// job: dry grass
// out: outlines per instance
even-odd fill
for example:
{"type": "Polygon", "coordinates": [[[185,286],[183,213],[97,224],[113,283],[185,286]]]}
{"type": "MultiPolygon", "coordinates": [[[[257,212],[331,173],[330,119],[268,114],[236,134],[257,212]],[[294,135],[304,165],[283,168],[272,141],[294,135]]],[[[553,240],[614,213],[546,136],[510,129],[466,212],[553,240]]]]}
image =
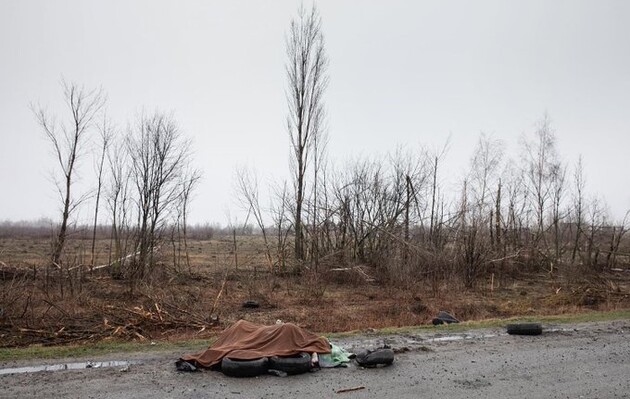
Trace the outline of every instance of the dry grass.
{"type": "MultiPolygon", "coordinates": [[[[191,271],[181,267],[178,272],[172,268],[172,254],[167,250],[162,251],[162,273],[139,287],[130,296],[128,282],[111,279],[104,270],[100,273],[84,273],[70,295],[67,290],[62,299],[54,278],[46,287],[40,273],[33,279],[33,272],[42,269],[49,246],[46,240],[0,239],[0,259],[6,266],[0,274],[0,348],[36,344],[44,345],[109,340],[120,341],[172,341],[210,337],[237,320],[244,319],[264,324],[274,323],[278,320],[295,323],[315,332],[335,332],[421,325],[428,324],[438,311],[445,310],[464,321],[580,312],[590,310],[630,309],[630,273],[601,274],[585,282],[569,282],[560,275],[532,274],[503,276],[500,280],[489,277],[474,290],[464,290],[461,281],[443,282],[436,293],[428,281],[407,282],[405,288],[365,281],[362,277],[351,274],[304,272],[300,275],[276,275],[269,273],[259,237],[238,237],[235,252],[232,237],[225,236],[206,241],[190,241],[191,271]],[[259,301],[260,309],[244,309],[240,304],[249,299],[259,301]]],[[[88,263],[89,240],[73,239],[68,257],[78,265],[88,263]]],[[[98,240],[98,262],[107,263],[109,240],[98,240]]],[[[376,270],[367,268],[365,272],[375,276],[376,270]]]]}

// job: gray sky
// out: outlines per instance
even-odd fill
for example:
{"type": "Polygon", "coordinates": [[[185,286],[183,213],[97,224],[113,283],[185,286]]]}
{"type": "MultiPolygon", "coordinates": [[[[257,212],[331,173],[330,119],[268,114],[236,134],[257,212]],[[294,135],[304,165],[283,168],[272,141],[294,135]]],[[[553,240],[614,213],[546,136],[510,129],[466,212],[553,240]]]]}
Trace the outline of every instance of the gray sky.
{"type": "MultiPolygon", "coordinates": [[[[546,110],[552,119],[562,159],[572,165],[581,153],[585,163],[588,191],[605,199],[616,218],[630,208],[630,188],[627,165],[630,137],[630,1],[348,1],[318,1],[330,64],[330,85],[325,97],[329,118],[329,156],[339,164],[350,158],[393,150],[396,146],[440,148],[450,135],[450,147],[442,180],[445,187],[460,181],[481,131],[503,140],[509,151],[516,151],[520,134],[531,132],[546,110]]],[[[0,220],[36,219],[42,217],[58,218],[59,203],[49,173],[56,163],[28,105],[37,102],[54,112],[61,106],[60,78],[90,87],[102,86],[107,93],[109,114],[122,129],[143,110],[172,112],[184,132],[194,140],[196,165],[205,173],[193,204],[191,222],[226,222],[240,213],[233,197],[234,169],[239,164],[256,168],[263,183],[288,178],[288,139],[286,121],[284,36],[298,7],[298,1],[58,1],[0,0],[0,220]]],[[[85,159],[81,169],[84,182],[92,179],[91,160],[85,159]]]]}

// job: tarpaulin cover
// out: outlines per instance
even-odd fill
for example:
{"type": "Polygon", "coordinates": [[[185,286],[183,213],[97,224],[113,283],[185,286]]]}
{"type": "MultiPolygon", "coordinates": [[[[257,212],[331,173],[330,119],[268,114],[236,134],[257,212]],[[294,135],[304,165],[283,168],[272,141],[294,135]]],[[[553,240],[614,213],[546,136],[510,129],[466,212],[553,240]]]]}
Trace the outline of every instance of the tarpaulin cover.
{"type": "Polygon", "coordinates": [[[199,366],[209,368],[219,363],[226,356],[232,359],[249,360],[273,356],[289,356],[304,352],[331,353],[331,347],[326,338],[315,335],[291,323],[279,324],[268,326],[259,325],[241,319],[223,332],[214,344],[204,351],[195,354],[185,355],[181,359],[199,366]]]}

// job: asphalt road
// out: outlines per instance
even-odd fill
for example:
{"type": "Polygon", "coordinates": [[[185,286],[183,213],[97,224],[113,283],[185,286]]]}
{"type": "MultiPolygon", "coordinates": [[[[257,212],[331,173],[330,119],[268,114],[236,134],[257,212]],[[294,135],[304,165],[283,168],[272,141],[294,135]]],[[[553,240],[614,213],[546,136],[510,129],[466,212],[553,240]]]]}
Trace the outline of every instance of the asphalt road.
{"type": "MultiPolygon", "coordinates": [[[[545,332],[539,336],[509,336],[501,329],[477,330],[461,334],[440,333],[438,329],[431,333],[378,337],[367,335],[333,341],[349,350],[389,343],[394,349],[402,350],[391,367],[372,369],[363,369],[351,364],[348,368],[332,369],[283,378],[271,376],[243,379],[227,377],[218,372],[183,373],[175,371],[174,362],[182,353],[136,353],[91,360],[129,360],[138,362],[122,372],[120,367],[99,368],[0,375],[0,398],[272,398],[483,398],[630,398],[630,320],[553,326],[545,325],[545,332]],[[351,392],[337,393],[347,388],[362,388],[351,392]]],[[[30,361],[0,365],[4,368],[40,364],[44,362],[30,361]]],[[[45,362],[52,365],[77,360],[59,359],[45,362]]]]}

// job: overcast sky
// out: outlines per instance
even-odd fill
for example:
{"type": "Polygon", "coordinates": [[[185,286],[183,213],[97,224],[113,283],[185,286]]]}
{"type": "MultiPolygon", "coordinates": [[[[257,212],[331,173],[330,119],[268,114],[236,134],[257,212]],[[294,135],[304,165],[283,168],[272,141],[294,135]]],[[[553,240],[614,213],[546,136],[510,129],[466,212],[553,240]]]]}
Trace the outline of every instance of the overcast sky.
{"type": "MultiPolygon", "coordinates": [[[[561,156],[570,166],[583,154],[589,192],[604,198],[617,218],[630,208],[629,159],[630,143],[630,1],[359,1],[327,0],[318,2],[330,63],[330,84],[325,98],[328,115],[330,157],[340,165],[347,159],[393,150],[396,146],[440,148],[450,135],[450,145],[441,182],[446,186],[460,181],[481,131],[502,139],[509,151],[516,151],[520,135],[531,132],[546,111],[551,118],[561,156]]],[[[90,87],[102,87],[108,95],[108,113],[122,129],[143,110],[172,112],[183,132],[194,140],[195,163],[205,176],[196,194],[190,221],[226,223],[240,214],[234,196],[233,178],[236,165],[247,165],[257,169],[263,184],[288,178],[289,142],[286,127],[285,34],[300,3],[296,1],[94,1],[0,0],[0,220],[58,219],[59,203],[49,173],[57,165],[28,105],[39,104],[56,113],[62,102],[60,78],[90,87]]],[[[93,180],[91,161],[85,160],[80,173],[83,181],[93,180]]]]}

